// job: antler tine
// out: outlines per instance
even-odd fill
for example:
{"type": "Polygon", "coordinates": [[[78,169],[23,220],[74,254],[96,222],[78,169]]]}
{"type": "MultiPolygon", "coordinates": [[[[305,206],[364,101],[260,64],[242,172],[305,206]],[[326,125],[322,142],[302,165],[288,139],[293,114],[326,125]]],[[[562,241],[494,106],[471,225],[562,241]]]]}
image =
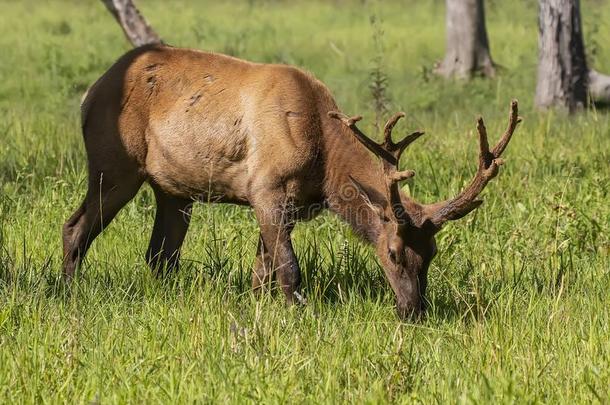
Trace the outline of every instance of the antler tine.
{"type": "Polygon", "coordinates": [[[359,115],[357,116],[350,117],[340,112],[335,111],[332,111],[328,112],[329,117],[340,120],[342,122],[347,126],[349,127],[354,126],[356,122],[361,121],[363,117],[359,115]]]}
{"type": "Polygon", "coordinates": [[[477,120],[477,130],[479,137],[479,170],[483,169],[488,166],[492,159],[493,159],[493,155],[490,154],[487,132],[484,122],[483,118],[479,117],[477,120]]]}
{"type": "Polygon", "coordinates": [[[415,176],[415,172],[412,170],[406,170],[404,171],[399,171],[395,172],[390,176],[390,180],[394,183],[397,183],[406,180],[415,176]]]}
{"type": "Polygon", "coordinates": [[[467,187],[454,198],[443,203],[432,204],[426,207],[431,213],[429,218],[435,226],[439,227],[448,220],[459,219],[481,205],[482,201],[477,199],[478,196],[489,182],[492,179],[498,174],[499,166],[504,163],[501,154],[505,149],[510,140],[517,125],[522,120],[518,116],[518,105],[516,99],[511,102],[511,112],[509,118],[509,123],[506,131],[490,152],[486,128],[482,118],[478,118],[477,123],[477,130],[479,137],[479,162],[477,171],[473,179],[467,187]]]}
{"type": "Polygon", "coordinates": [[[355,137],[366,147],[375,154],[391,164],[396,164],[397,162],[395,157],[389,151],[385,149],[383,144],[379,144],[371,139],[359,130],[359,129],[355,124],[362,119],[362,116],[349,117],[341,112],[331,111],[327,113],[329,117],[339,120],[346,126],[350,128],[355,137]]]}
{"type": "Polygon", "coordinates": [[[398,159],[402,153],[409,145],[420,137],[426,133],[423,131],[415,131],[407,136],[402,140],[396,144],[396,145],[398,152],[398,159]]]}
{"type": "Polygon", "coordinates": [[[387,122],[384,127],[384,145],[390,149],[392,149],[396,146],[392,140],[392,131],[397,122],[402,118],[403,118],[407,115],[403,112],[398,112],[392,116],[387,122]]]}
{"type": "Polygon", "coordinates": [[[479,165],[475,179],[479,181],[479,185],[477,195],[484,188],[488,181],[497,175],[499,166],[503,164],[503,160],[498,158],[492,153],[489,150],[489,146],[486,127],[485,126],[482,117],[480,117],[477,122],[477,131],[479,135],[479,146],[480,150],[479,157],[479,165]]]}
{"type": "Polygon", "coordinates": [[[515,129],[520,122],[522,122],[522,118],[518,116],[518,104],[517,100],[512,100],[510,112],[509,117],[509,122],[506,130],[501,138],[496,144],[493,149],[494,156],[499,157],[504,151],[511,139],[515,129]]]}
{"type": "Polygon", "coordinates": [[[394,127],[398,121],[407,115],[403,112],[398,112],[393,116],[389,119],[384,128],[384,142],[383,146],[393,154],[398,162],[402,153],[411,143],[424,134],[424,131],[417,131],[407,136],[397,143],[393,142],[392,137],[392,132],[394,127]]]}

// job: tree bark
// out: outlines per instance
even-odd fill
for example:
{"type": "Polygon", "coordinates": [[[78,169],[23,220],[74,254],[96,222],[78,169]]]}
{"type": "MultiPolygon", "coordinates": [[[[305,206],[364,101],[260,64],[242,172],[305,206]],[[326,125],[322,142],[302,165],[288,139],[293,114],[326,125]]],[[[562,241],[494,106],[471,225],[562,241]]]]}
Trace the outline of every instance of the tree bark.
{"type": "Polygon", "coordinates": [[[587,102],[588,73],[581,24],[579,5],[579,0],[539,0],[539,50],[538,73],[535,103],[540,108],[559,107],[571,112],[586,106],[587,102]]]}
{"type": "Polygon", "coordinates": [[[481,74],[488,77],[495,76],[495,68],[490,54],[489,45],[485,22],[485,17],[483,0],[446,0],[446,53],[444,59],[436,68],[435,72],[445,77],[469,78],[476,74],[481,74]]]}
{"type": "Polygon", "coordinates": [[[150,26],[134,4],[132,0],[102,0],[106,7],[113,15],[123,30],[125,35],[134,47],[150,44],[159,44],[163,41],[150,26]]]}

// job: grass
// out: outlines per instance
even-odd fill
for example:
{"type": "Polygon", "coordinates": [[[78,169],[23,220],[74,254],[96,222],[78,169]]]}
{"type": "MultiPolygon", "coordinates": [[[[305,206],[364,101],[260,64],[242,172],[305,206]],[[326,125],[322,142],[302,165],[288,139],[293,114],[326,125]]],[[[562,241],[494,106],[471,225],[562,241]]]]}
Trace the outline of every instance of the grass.
{"type": "MultiPolygon", "coordinates": [[[[142,258],[153,223],[154,205],[151,191],[145,187],[92,247],[78,280],[68,289],[60,281],[60,226],[83,198],[86,166],[80,131],[78,104],[82,92],[129,46],[100,1],[1,1],[0,5],[0,309],[0,403],[298,402],[583,403],[610,401],[610,115],[596,109],[571,117],[532,110],[536,65],[536,8],[528,1],[488,2],[488,26],[493,58],[503,66],[497,79],[450,83],[431,76],[430,68],[444,53],[443,5],[441,1],[304,1],[184,2],[140,1],[142,10],[168,43],[225,52],[255,61],[292,63],[311,71],[331,88],[345,113],[364,115],[368,131],[373,129],[375,113],[368,86],[378,49],[382,49],[390,111],[405,109],[409,118],[402,128],[426,127],[428,135],[411,148],[403,163],[419,173],[408,190],[420,200],[435,201],[455,193],[474,172],[476,152],[475,115],[484,114],[492,135],[504,127],[510,98],[518,98],[525,121],[506,152],[507,164],[485,193],[486,204],[473,215],[451,225],[438,235],[439,252],[430,269],[430,312],[420,324],[401,324],[394,315],[392,295],[371,249],[359,241],[336,217],[326,215],[296,228],[294,239],[303,274],[307,307],[286,309],[276,294],[257,300],[248,289],[258,228],[249,210],[228,206],[197,206],[183,251],[184,267],[165,283],[152,277],[142,258]],[[375,47],[371,15],[383,24],[383,48],[375,47]]],[[[610,9],[605,1],[583,0],[585,37],[595,45],[595,68],[610,72],[610,49],[603,49],[603,38],[610,36],[610,9]]]]}

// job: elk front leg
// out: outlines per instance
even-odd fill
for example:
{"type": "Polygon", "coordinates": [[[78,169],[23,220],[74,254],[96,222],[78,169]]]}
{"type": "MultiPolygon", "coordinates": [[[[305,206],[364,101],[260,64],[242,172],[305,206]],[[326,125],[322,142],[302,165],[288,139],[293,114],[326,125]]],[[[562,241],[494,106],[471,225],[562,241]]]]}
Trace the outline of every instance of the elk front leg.
{"type": "Polygon", "coordinates": [[[263,291],[268,288],[273,280],[274,276],[272,269],[272,258],[266,250],[263,241],[261,232],[259,237],[252,277],[252,290],[258,293],[263,291]]]}
{"type": "Polygon", "coordinates": [[[291,304],[298,301],[295,293],[299,290],[301,278],[299,266],[293,249],[290,236],[293,226],[288,220],[282,209],[255,209],[261,232],[260,235],[263,255],[262,256],[265,265],[270,264],[271,273],[269,277],[275,272],[279,284],[286,297],[287,303],[291,304]]]}

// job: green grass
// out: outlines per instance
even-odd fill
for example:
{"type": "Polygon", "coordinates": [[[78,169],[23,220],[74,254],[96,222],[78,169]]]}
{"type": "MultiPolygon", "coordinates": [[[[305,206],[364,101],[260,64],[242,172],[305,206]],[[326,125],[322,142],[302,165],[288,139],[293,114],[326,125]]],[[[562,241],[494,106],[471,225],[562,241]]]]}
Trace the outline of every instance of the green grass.
{"type": "MultiPolygon", "coordinates": [[[[0,403],[272,402],[372,402],[581,403],[610,402],[610,117],[606,111],[589,111],[573,117],[533,111],[537,49],[536,7],[533,1],[488,2],[488,27],[493,58],[503,66],[497,79],[455,83],[445,82],[429,74],[433,62],[442,58],[444,43],[444,13],[442,1],[267,1],[185,2],[139,1],[144,13],[169,44],[216,50],[255,61],[292,63],[311,71],[330,87],[345,112],[365,115],[365,127],[371,131],[374,117],[368,82],[375,52],[370,15],[382,18],[385,72],[389,78],[391,110],[405,109],[409,116],[402,130],[424,127],[429,134],[412,147],[402,163],[418,173],[409,191],[422,201],[435,201],[455,193],[474,172],[476,155],[475,116],[483,113],[494,138],[505,124],[510,98],[517,97],[525,120],[508,149],[506,166],[485,192],[486,203],[477,213],[447,227],[438,237],[439,252],[430,269],[430,312],[421,324],[402,324],[395,318],[393,297],[371,249],[359,241],[337,218],[327,215],[297,227],[294,239],[303,274],[307,307],[286,309],[277,293],[258,300],[248,291],[258,226],[249,210],[228,206],[197,206],[183,252],[183,268],[165,283],[152,277],[143,259],[155,212],[152,193],[146,186],[93,245],[78,280],[68,289],[60,281],[60,227],[85,195],[86,164],[79,126],[79,99],[85,89],[129,46],[100,1],[0,1],[0,391],[0,403]]],[[[585,33],[596,69],[610,73],[610,50],[602,39],[610,37],[610,8],[607,1],[583,1],[585,33]]]]}

